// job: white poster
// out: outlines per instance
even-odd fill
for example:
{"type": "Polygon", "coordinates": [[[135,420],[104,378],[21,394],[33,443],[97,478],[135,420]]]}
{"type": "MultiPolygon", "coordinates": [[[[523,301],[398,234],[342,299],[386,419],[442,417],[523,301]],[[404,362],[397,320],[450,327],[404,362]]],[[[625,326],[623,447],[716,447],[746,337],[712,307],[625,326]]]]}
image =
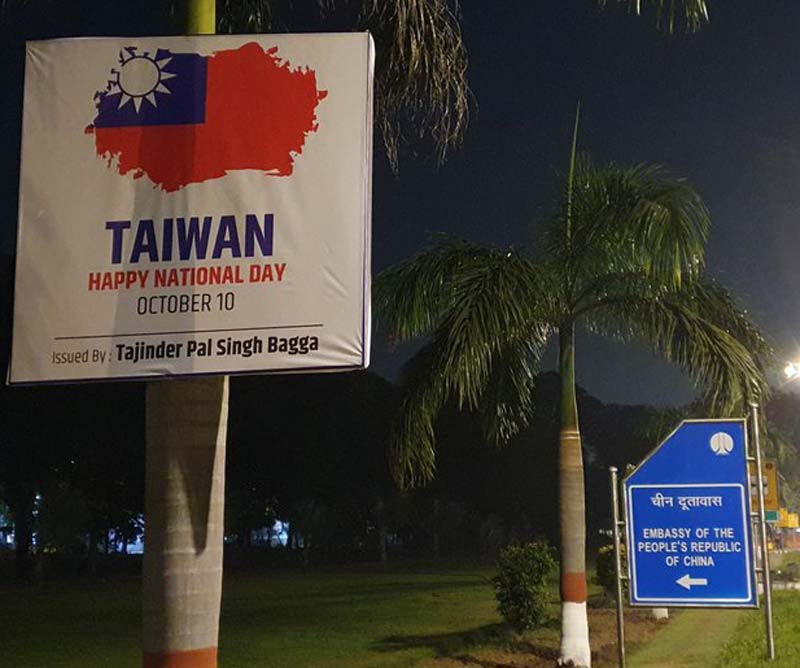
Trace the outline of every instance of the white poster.
{"type": "Polygon", "coordinates": [[[9,383],[23,383],[196,374],[365,368],[368,364],[369,334],[373,44],[369,34],[340,34],[71,39],[31,42],[27,48],[13,344],[9,383]]]}

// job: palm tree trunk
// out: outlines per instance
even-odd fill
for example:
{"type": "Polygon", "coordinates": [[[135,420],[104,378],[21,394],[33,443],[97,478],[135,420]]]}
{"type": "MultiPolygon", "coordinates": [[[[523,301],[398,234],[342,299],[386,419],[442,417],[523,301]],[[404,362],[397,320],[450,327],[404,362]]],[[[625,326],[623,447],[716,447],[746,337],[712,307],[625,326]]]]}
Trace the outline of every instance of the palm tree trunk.
{"type": "Polygon", "coordinates": [[[559,331],[560,353],[559,368],[561,380],[561,422],[559,460],[559,500],[561,547],[561,590],[562,610],[561,643],[559,665],[589,668],[591,664],[586,604],[587,594],[587,584],[585,568],[585,487],[581,443],[578,420],[575,379],[575,345],[574,324],[570,322],[562,326],[559,331]]]}
{"type": "MultiPolygon", "coordinates": [[[[143,569],[143,668],[216,668],[221,596],[223,552],[225,451],[227,432],[229,383],[226,376],[147,384],[147,431],[145,509],[146,527],[143,569]]],[[[215,33],[215,0],[185,0],[185,31],[190,34],[215,33]]]]}
{"type": "Polygon", "coordinates": [[[147,386],[147,433],[145,521],[145,551],[143,567],[143,643],[145,668],[216,668],[222,578],[225,452],[228,402],[228,381],[227,376],[152,383],[147,386]]]}

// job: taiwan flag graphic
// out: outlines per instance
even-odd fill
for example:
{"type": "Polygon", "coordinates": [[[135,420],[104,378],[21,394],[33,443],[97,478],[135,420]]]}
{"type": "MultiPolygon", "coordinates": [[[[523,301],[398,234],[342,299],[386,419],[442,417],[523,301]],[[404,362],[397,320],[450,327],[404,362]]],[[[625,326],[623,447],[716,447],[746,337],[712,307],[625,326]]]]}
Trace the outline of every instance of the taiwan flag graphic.
{"type": "Polygon", "coordinates": [[[219,178],[234,170],[258,170],[268,176],[289,176],[309,134],[318,131],[317,108],[328,92],[317,89],[316,72],[306,67],[293,67],[278,56],[276,48],[265,49],[254,42],[236,49],[219,51],[209,56],[158,49],[155,53],[141,52],[134,46],[123,49],[106,88],[95,95],[97,115],[85,131],[94,136],[96,153],[123,176],[130,173],[136,178],[146,177],[164,191],[171,192],[192,184],[219,178]]]}

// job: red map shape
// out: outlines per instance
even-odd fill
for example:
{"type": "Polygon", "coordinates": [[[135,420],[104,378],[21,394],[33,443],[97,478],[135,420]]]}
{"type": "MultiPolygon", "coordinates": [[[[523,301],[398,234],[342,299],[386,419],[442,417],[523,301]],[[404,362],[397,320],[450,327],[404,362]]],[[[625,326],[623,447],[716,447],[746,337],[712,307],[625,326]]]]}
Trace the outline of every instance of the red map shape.
{"type": "Polygon", "coordinates": [[[145,175],[165,191],[175,191],[187,185],[221,177],[233,170],[255,169],[272,176],[287,176],[292,174],[295,154],[301,154],[307,134],[317,131],[316,108],[327,92],[318,90],[315,70],[292,68],[275,55],[277,48],[266,50],[256,43],[249,43],[235,50],[221,51],[208,58],[206,120],[205,124],[102,128],[88,128],[94,133],[97,154],[112,163],[118,158],[118,171],[123,175],[133,171],[135,179],[145,175]]]}

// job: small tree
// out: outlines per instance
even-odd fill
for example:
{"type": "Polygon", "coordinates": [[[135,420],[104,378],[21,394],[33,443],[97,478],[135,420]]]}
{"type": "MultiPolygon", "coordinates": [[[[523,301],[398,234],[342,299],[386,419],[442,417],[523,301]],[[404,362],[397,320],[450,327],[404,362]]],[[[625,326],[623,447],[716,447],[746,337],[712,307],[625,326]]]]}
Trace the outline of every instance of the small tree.
{"type": "Polygon", "coordinates": [[[557,567],[552,548],[542,540],[520,546],[511,546],[502,551],[499,560],[499,573],[493,580],[499,611],[503,617],[518,633],[536,628],[542,624],[546,618],[546,609],[548,589],[548,582],[557,567]]]}

